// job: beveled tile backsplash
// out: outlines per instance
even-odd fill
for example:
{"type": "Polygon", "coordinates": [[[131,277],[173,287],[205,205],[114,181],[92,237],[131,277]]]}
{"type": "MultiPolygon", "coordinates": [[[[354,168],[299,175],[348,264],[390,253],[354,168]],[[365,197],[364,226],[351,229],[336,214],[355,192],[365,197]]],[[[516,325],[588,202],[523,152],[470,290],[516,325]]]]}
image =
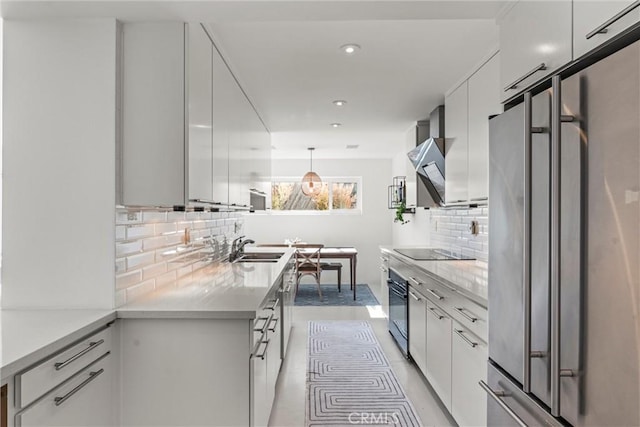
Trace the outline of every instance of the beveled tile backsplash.
{"type": "Polygon", "coordinates": [[[488,220],[489,210],[488,206],[464,209],[432,209],[430,215],[430,226],[431,246],[435,247],[439,247],[461,253],[466,256],[470,256],[482,261],[488,261],[488,220]],[[477,221],[479,226],[477,235],[471,234],[470,227],[472,219],[477,221]]]}
{"type": "Polygon", "coordinates": [[[221,260],[228,256],[232,240],[241,234],[244,220],[239,212],[186,212],[135,210],[121,208],[116,210],[116,225],[115,229],[116,249],[115,271],[116,275],[116,308],[152,291],[187,277],[193,272],[213,262],[221,260]]]}

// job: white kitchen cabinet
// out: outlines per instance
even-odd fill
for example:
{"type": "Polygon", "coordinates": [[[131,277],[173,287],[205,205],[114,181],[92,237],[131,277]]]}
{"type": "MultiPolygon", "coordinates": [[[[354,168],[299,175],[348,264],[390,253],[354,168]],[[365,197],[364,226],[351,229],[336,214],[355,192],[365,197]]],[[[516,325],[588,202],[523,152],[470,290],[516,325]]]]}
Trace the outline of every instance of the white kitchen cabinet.
{"type": "Polygon", "coordinates": [[[189,199],[212,200],[213,194],[213,137],[212,132],[213,104],[212,88],[213,70],[213,47],[211,41],[200,24],[188,25],[188,134],[189,156],[188,173],[189,177],[188,184],[189,199]]]}
{"type": "Polygon", "coordinates": [[[218,51],[213,47],[213,168],[213,194],[211,200],[216,203],[225,204],[229,203],[229,142],[231,113],[229,106],[233,97],[233,88],[236,83],[218,51]]]}
{"type": "Polygon", "coordinates": [[[267,354],[269,342],[265,341],[261,342],[250,359],[251,381],[251,413],[252,427],[267,427],[270,414],[268,377],[269,371],[267,354]]]}
{"type": "Polygon", "coordinates": [[[516,95],[532,84],[538,81],[572,60],[572,0],[542,1],[521,0],[514,5],[499,22],[499,39],[501,54],[500,64],[501,86],[501,100],[504,101],[516,95]]]}
{"type": "Polygon", "coordinates": [[[388,319],[389,313],[389,291],[387,282],[389,278],[389,272],[388,267],[389,260],[385,255],[380,257],[381,262],[380,269],[380,290],[381,304],[384,314],[388,319]]]}
{"type": "Polygon", "coordinates": [[[426,298],[411,286],[408,291],[409,295],[408,302],[408,315],[409,353],[422,372],[426,373],[427,351],[427,335],[426,298]]]}
{"type": "Polygon", "coordinates": [[[464,202],[468,200],[468,193],[467,189],[468,183],[468,85],[466,81],[445,98],[445,152],[445,203],[453,203],[464,202]]]}
{"type": "Polygon", "coordinates": [[[186,24],[179,22],[159,22],[155,23],[122,23],[122,128],[121,155],[121,193],[120,202],[124,205],[160,206],[184,205],[186,201],[185,186],[185,65],[185,38],[186,24]]]}
{"type": "Polygon", "coordinates": [[[634,6],[635,1],[629,0],[573,0],[573,56],[575,60],[610,39],[616,36],[640,20],[640,7],[634,6]],[[601,27],[606,32],[594,32],[601,27]],[[620,16],[616,21],[612,18],[620,16]]]}
{"type": "Polygon", "coordinates": [[[233,93],[230,105],[228,107],[233,114],[230,122],[229,145],[229,201],[232,205],[247,206],[250,204],[249,182],[253,164],[251,147],[258,142],[254,138],[256,135],[252,128],[253,122],[257,117],[251,105],[238,85],[232,85],[233,93]]]}
{"type": "Polygon", "coordinates": [[[431,385],[447,409],[451,411],[451,391],[452,387],[451,380],[452,358],[451,344],[452,340],[452,321],[445,311],[441,309],[428,299],[426,305],[428,318],[427,327],[426,367],[425,375],[431,385]]]}
{"type": "Polygon", "coordinates": [[[500,54],[496,53],[493,57],[486,62],[480,69],[469,78],[468,83],[468,196],[469,203],[488,200],[489,140],[489,116],[501,113],[502,109],[500,101],[500,64],[499,60],[500,54]]]}
{"type": "Polygon", "coordinates": [[[487,417],[487,407],[486,394],[478,384],[480,380],[486,381],[488,353],[487,344],[458,323],[453,321],[452,364],[451,378],[452,384],[451,413],[460,426],[471,426],[486,425],[487,417]]]}

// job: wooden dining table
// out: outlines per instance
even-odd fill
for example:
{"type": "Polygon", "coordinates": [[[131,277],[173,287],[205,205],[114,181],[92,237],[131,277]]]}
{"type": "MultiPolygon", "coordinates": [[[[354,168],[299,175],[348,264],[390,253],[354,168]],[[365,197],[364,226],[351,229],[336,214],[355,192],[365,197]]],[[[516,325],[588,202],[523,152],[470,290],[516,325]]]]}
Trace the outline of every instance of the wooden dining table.
{"type": "MultiPolygon", "coordinates": [[[[320,259],[348,259],[350,266],[350,283],[353,294],[353,299],[356,300],[356,293],[357,283],[356,279],[357,259],[357,249],[354,247],[329,247],[325,246],[320,249],[320,259]]],[[[296,250],[303,252],[307,251],[312,252],[318,249],[313,248],[299,248],[296,250]]]]}

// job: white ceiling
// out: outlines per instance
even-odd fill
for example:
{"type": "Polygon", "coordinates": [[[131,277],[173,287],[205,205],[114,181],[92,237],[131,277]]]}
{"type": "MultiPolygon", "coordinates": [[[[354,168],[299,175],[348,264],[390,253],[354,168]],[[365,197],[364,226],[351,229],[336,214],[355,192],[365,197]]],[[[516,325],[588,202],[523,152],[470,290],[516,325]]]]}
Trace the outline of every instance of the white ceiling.
{"type": "Polygon", "coordinates": [[[173,1],[152,0],[132,1],[53,1],[3,1],[1,11],[4,18],[59,17],[115,17],[122,20],[151,20],[176,19],[209,23],[220,49],[272,133],[275,158],[308,158],[307,146],[315,146],[314,158],[391,158],[403,148],[405,131],[417,120],[426,118],[431,110],[443,102],[445,93],[496,47],[498,34],[495,20],[505,1],[419,1],[312,0],[262,1],[227,0],[173,1]],[[355,55],[347,56],[339,52],[340,45],[354,42],[363,48],[355,55]],[[338,109],[331,103],[336,99],[347,99],[347,105],[338,109]],[[328,125],[338,121],[344,125],[336,129],[328,125]],[[357,150],[346,150],[349,144],[360,145],[357,150]]]}

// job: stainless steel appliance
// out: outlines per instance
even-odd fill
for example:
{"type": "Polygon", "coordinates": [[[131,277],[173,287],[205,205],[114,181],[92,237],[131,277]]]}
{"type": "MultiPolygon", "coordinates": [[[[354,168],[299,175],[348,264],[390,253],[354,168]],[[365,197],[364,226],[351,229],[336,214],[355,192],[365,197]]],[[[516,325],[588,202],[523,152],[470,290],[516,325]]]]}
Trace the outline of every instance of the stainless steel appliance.
{"type": "Polygon", "coordinates": [[[398,345],[404,356],[408,358],[408,287],[407,280],[396,271],[390,268],[389,271],[389,278],[387,281],[389,296],[389,319],[388,323],[389,331],[398,345]]]}
{"type": "Polygon", "coordinates": [[[640,42],[636,42],[566,78],[554,77],[551,88],[534,95],[525,93],[523,102],[490,120],[490,187],[491,201],[489,259],[489,363],[488,384],[480,383],[488,394],[488,425],[640,425],[640,204],[640,42]]]}
{"type": "Polygon", "coordinates": [[[415,169],[418,177],[427,189],[433,201],[435,206],[444,206],[445,194],[444,128],[444,106],[439,106],[431,112],[429,119],[429,129],[430,137],[423,142],[407,154],[415,169]]]}

